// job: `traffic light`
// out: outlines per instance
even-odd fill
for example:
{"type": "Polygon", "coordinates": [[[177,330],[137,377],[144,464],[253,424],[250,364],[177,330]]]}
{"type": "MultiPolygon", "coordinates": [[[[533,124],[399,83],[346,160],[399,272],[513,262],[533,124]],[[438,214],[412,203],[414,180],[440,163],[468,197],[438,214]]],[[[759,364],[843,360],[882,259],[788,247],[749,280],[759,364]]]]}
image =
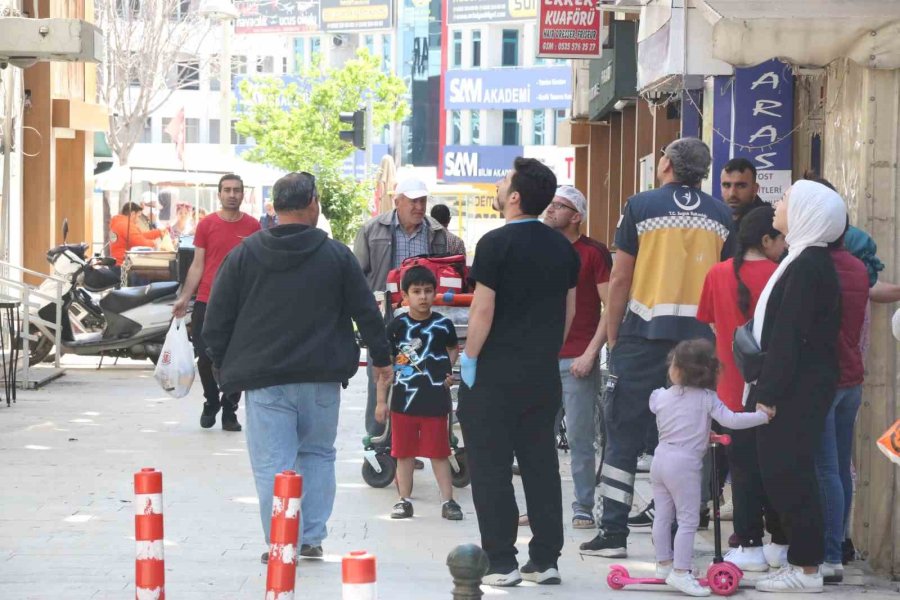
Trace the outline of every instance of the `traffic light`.
{"type": "Polygon", "coordinates": [[[365,149],[366,143],[365,135],[366,123],[366,114],[364,110],[358,110],[354,112],[341,112],[339,117],[341,123],[351,125],[352,129],[344,130],[339,132],[340,139],[351,144],[361,150],[365,149]]]}

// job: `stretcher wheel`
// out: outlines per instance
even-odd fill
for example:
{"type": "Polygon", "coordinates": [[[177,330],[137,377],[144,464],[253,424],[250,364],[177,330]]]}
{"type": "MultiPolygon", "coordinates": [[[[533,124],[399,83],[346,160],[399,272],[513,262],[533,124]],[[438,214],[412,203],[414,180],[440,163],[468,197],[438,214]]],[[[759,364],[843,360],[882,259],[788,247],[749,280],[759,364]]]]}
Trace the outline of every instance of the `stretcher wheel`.
{"type": "Polygon", "coordinates": [[[455,452],[455,457],[459,467],[458,471],[452,469],[452,462],[451,465],[452,485],[457,488],[463,488],[469,485],[471,480],[465,448],[460,448],[455,452]]]}
{"type": "Polygon", "coordinates": [[[728,596],[733,594],[738,588],[743,575],[742,571],[734,564],[726,562],[710,565],[707,574],[708,580],[708,584],[712,592],[721,596],[728,596]]]}
{"type": "Polygon", "coordinates": [[[378,454],[376,459],[381,469],[381,473],[378,473],[367,460],[364,460],[362,468],[362,476],[365,482],[370,486],[376,488],[384,488],[390,485],[394,480],[396,473],[396,463],[394,459],[387,455],[378,454]]]}
{"type": "Polygon", "coordinates": [[[624,567],[618,566],[612,566],[607,578],[607,583],[610,588],[614,590],[620,590],[624,588],[626,584],[625,581],[629,576],[628,572],[624,567]]]}

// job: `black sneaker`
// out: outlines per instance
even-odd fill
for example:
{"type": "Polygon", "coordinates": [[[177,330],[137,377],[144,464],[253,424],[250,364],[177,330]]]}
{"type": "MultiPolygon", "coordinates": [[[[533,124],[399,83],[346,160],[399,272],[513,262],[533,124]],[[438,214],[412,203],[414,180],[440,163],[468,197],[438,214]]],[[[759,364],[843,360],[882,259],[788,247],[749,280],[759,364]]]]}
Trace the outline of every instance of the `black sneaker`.
{"type": "Polygon", "coordinates": [[[710,508],[706,507],[701,509],[698,527],[698,530],[708,530],[710,523],[710,508]]]}
{"type": "Polygon", "coordinates": [[[229,413],[223,412],[222,417],[222,429],[225,431],[234,432],[238,432],[242,431],[242,427],[234,413],[229,413]]]}
{"type": "Polygon", "coordinates": [[[314,546],[306,544],[302,544],[300,550],[300,557],[308,559],[322,559],[324,555],[323,549],[321,545],[314,546]]]}
{"type": "Polygon", "coordinates": [[[842,564],[847,565],[847,564],[856,560],[856,551],[853,543],[851,539],[847,537],[842,543],[842,564]]]}
{"type": "Polygon", "coordinates": [[[452,499],[442,504],[442,518],[455,521],[463,519],[463,513],[459,504],[452,499]]]}
{"type": "Polygon", "coordinates": [[[406,500],[402,500],[393,506],[391,514],[391,519],[404,519],[413,517],[414,512],[412,503],[406,500]]]}
{"type": "Polygon", "coordinates": [[[627,536],[624,534],[606,534],[602,529],[599,534],[590,541],[580,545],[580,550],[581,554],[611,558],[627,558],[627,536]]]}
{"type": "Polygon", "coordinates": [[[261,556],[261,563],[263,564],[268,564],[269,552],[264,552],[261,556]]]}
{"type": "Polygon", "coordinates": [[[219,406],[210,405],[207,401],[203,406],[203,411],[200,420],[200,424],[202,428],[210,428],[214,426],[216,421],[216,416],[220,410],[219,406]]]}
{"type": "Polygon", "coordinates": [[[522,579],[532,582],[544,585],[557,585],[561,583],[561,577],[556,565],[542,566],[535,565],[530,559],[525,565],[519,569],[522,579]]]}
{"type": "Polygon", "coordinates": [[[521,583],[522,579],[518,569],[514,567],[510,570],[506,569],[496,569],[491,567],[482,579],[482,584],[494,587],[512,587],[521,583]]]}
{"type": "Polygon", "coordinates": [[[652,528],[655,512],[655,506],[652,500],[651,501],[644,510],[632,517],[628,518],[627,522],[629,529],[647,529],[652,528]]]}

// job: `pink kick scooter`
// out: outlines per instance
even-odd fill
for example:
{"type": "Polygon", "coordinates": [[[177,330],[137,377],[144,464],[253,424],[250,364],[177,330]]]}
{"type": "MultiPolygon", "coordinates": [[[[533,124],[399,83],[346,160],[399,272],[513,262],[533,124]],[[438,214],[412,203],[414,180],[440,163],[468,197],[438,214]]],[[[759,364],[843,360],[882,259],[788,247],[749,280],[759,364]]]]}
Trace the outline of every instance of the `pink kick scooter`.
{"type": "MultiPolygon", "coordinates": [[[[714,527],[714,537],[715,555],[712,563],[707,570],[707,578],[698,580],[701,585],[710,587],[714,594],[722,596],[728,596],[734,593],[738,588],[743,575],[742,570],[733,563],[725,561],[722,556],[720,510],[718,488],[715,448],[719,445],[727,446],[732,442],[729,435],[710,434],[710,443],[714,450],[712,454],[712,465],[713,489],[717,491],[713,495],[714,527]]],[[[659,585],[665,585],[665,579],[631,577],[625,567],[621,565],[611,565],[607,580],[609,587],[614,590],[619,590],[628,585],[642,584],[659,585]]]]}

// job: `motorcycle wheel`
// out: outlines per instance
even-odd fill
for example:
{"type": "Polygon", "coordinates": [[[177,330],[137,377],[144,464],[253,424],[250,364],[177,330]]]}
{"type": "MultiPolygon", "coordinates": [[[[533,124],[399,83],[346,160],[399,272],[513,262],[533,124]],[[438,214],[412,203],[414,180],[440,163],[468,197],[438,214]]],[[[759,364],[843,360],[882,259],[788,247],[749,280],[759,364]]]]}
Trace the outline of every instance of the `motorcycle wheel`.
{"type": "Polygon", "coordinates": [[[41,363],[47,358],[54,346],[53,340],[49,338],[39,329],[33,325],[29,329],[30,334],[37,337],[37,341],[29,343],[29,365],[35,365],[41,363]]]}

